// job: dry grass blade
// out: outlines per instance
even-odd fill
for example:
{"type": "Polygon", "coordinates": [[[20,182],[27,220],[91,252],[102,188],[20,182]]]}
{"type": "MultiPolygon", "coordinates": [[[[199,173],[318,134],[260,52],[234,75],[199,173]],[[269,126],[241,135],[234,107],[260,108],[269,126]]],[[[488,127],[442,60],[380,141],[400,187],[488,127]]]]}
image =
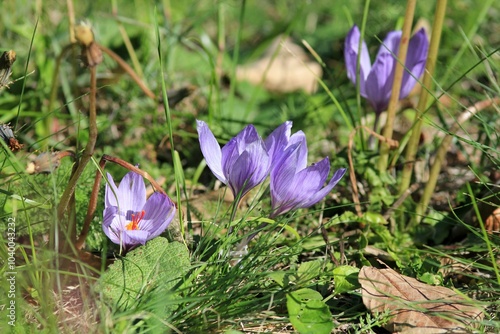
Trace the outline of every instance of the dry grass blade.
{"type": "Polygon", "coordinates": [[[472,302],[449,288],[428,285],[410,277],[402,275],[391,269],[379,269],[366,266],[360,269],[359,278],[362,289],[363,304],[373,313],[389,312],[391,317],[385,328],[390,331],[404,333],[444,333],[452,331],[456,333],[468,331],[473,322],[482,319],[484,311],[472,302]]]}

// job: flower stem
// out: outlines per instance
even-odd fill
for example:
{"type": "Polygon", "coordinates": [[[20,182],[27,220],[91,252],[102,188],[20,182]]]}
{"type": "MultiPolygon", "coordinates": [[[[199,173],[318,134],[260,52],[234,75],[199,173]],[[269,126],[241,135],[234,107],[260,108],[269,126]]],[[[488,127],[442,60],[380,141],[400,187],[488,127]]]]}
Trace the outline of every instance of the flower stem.
{"type": "Polygon", "coordinates": [[[427,61],[422,84],[423,89],[421,91],[414,121],[413,129],[406,149],[405,160],[399,191],[400,194],[404,193],[411,183],[411,178],[415,159],[421,133],[422,117],[427,107],[427,102],[430,90],[432,87],[432,78],[437,58],[444,19],[446,12],[446,8],[447,0],[438,0],[437,3],[435,14],[427,61]]]}
{"type": "Polygon", "coordinates": [[[75,248],[78,250],[82,248],[87,236],[90,229],[90,225],[94,215],[97,205],[97,200],[101,181],[102,177],[102,171],[106,163],[106,159],[102,157],[99,163],[100,168],[96,172],[94,183],[89,201],[87,212],[83,225],[82,229],[78,238],[75,242],[75,248]]]}
{"type": "MultiPolygon", "coordinates": [[[[405,15],[401,39],[397,56],[398,61],[396,64],[391,95],[387,111],[387,118],[383,133],[383,136],[388,139],[391,139],[393,134],[393,125],[396,114],[396,110],[399,99],[404,71],[404,65],[406,61],[407,52],[409,43],[413,20],[416,3],[416,0],[408,0],[405,15]]],[[[378,162],[378,167],[380,174],[385,173],[387,169],[389,150],[389,145],[383,141],[381,144],[380,154],[378,162]]]]}
{"type": "MultiPolygon", "coordinates": [[[[232,206],[230,218],[229,222],[232,223],[234,220],[237,209],[241,200],[241,197],[239,193],[236,198],[234,200],[232,206]]],[[[228,233],[228,235],[232,233],[234,229],[234,227],[233,226],[229,226],[228,233]]]]}

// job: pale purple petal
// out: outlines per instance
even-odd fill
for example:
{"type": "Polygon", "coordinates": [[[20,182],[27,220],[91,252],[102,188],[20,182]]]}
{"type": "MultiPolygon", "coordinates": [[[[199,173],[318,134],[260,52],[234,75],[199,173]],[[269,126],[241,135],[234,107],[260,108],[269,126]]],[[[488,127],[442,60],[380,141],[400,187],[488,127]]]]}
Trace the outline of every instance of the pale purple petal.
{"type": "Polygon", "coordinates": [[[324,184],[328,176],[330,168],[329,159],[326,158],[313,165],[301,170],[296,169],[296,164],[301,148],[306,142],[297,143],[285,151],[286,156],[281,161],[279,167],[271,172],[271,183],[270,185],[272,210],[271,217],[275,217],[294,209],[310,207],[318,202],[328,194],[338,182],[345,173],[345,169],[339,169],[325,187],[324,184]]]}
{"type": "Polygon", "coordinates": [[[296,175],[297,181],[297,187],[296,192],[301,194],[297,197],[306,199],[314,196],[317,191],[323,186],[328,176],[330,167],[329,163],[329,159],[326,157],[320,161],[300,171],[296,175]]]}
{"type": "Polygon", "coordinates": [[[346,170],[345,168],[340,168],[342,169],[337,170],[332,177],[327,185],[323,188],[316,191],[315,194],[301,204],[302,205],[301,207],[307,208],[317,203],[325,197],[332,190],[345,174],[346,170]]]}
{"type": "Polygon", "coordinates": [[[308,149],[306,141],[306,137],[303,131],[300,130],[294,134],[290,137],[289,146],[291,146],[295,144],[299,144],[296,160],[296,170],[300,171],[301,170],[307,167],[308,151],[308,149]]]}
{"type": "Polygon", "coordinates": [[[300,151],[302,143],[298,142],[288,148],[283,154],[283,156],[276,168],[271,171],[271,180],[270,184],[271,198],[271,202],[273,210],[272,217],[288,211],[293,208],[293,206],[297,198],[297,180],[296,176],[297,170],[297,162],[298,158],[301,154],[300,151]]]}
{"type": "Polygon", "coordinates": [[[126,223],[125,217],[120,215],[116,213],[117,209],[116,207],[110,207],[105,209],[104,213],[104,217],[102,227],[104,232],[113,243],[117,244],[121,244],[121,238],[120,233],[124,230],[126,223]]]}
{"type": "Polygon", "coordinates": [[[222,182],[226,184],[227,180],[223,173],[222,164],[222,155],[220,146],[206,123],[202,121],[197,120],[197,129],[199,137],[200,147],[203,155],[205,159],[208,166],[214,175],[222,182]]]}
{"type": "Polygon", "coordinates": [[[407,55],[405,66],[406,68],[403,76],[401,89],[399,98],[402,99],[406,97],[410,93],[417,81],[424,72],[428,51],[429,43],[424,29],[422,27],[410,40],[408,48],[409,51],[407,55]]]}
{"type": "Polygon", "coordinates": [[[127,210],[138,211],[143,207],[146,201],[146,189],[144,181],[141,175],[134,172],[128,172],[123,178],[120,183],[118,187],[118,206],[120,210],[127,209],[127,210]]]}
{"type": "Polygon", "coordinates": [[[231,181],[229,176],[234,165],[240,155],[238,151],[238,144],[235,138],[232,138],[222,149],[222,168],[225,178],[229,181],[225,183],[227,184],[231,181]]]}
{"type": "MultiPolygon", "coordinates": [[[[358,52],[360,40],[360,32],[356,24],[349,32],[345,40],[344,55],[348,78],[356,85],[356,75],[358,52]]],[[[365,81],[371,69],[371,62],[366,44],[363,40],[362,42],[360,60],[360,89],[361,95],[365,95],[365,81]]]]}
{"type": "Polygon", "coordinates": [[[145,211],[145,215],[143,219],[139,224],[139,229],[147,231],[151,234],[149,238],[153,238],[163,233],[170,223],[175,215],[176,210],[175,205],[168,196],[157,192],[154,192],[147,201],[143,209],[145,211]]]}
{"type": "Polygon", "coordinates": [[[140,230],[126,230],[122,231],[122,244],[125,245],[131,245],[129,246],[141,244],[144,245],[147,241],[152,239],[153,237],[148,231],[140,230]]]}
{"type": "Polygon", "coordinates": [[[295,170],[301,170],[307,166],[307,158],[308,152],[305,134],[301,131],[299,131],[291,136],[287,145],[284,149],[275,151],[274,156],[271,167],[271,173],[277,168],[282,165],[282,159],[292,159],[294,162],[287,162],[293,164],[295,170]]]}
{"type": "Polygon", "coordinates": [[[115,183],[112,177],[108,172],[107,174],[107,178],[108,182],[106,183],[105,192],[105,207],[113,206],[117,206],[118,202],[117,197],[119,193],[115,183]]]}
{"type": "Polygon", "coordinates": [[[265,145],[272,165],[275,163],[274,157],[277,152],[283,152],[288,144],[289,139],[290,139],[292,123],[291,121],[287,121],[278,127],[269,135],[265,141],[265,145]]]}
{"type": "Polygon", "coordinates": [[[379,49],[376,57],[378,58],[380,56],[384,54],[388,54],[393,56],[394,57],[398,57],[399,47],[402,35],[402,31],[392,31],[387,34],[387,35],[379,49]]]}
{"type": "Polygon", "coordinates": [[[395,59],[390,53],[382,53],[376,60],[368,77],[366,87],[366,96],[377,114],[387,109],[391,93],[394,74],[395,59]]]}
{"type": "Polygon", "coordinates": [[[249,145],[261,139],[253,125],[248,125],[234,137],[234,139],[238,145],[238,152],[239,154],[243,153],[248,145],[249,145]]]}
{"type": "Polygon", "coordinates": [[[377,56],[367,80],[366,91],[366,97],[372,105],[376,113],[380,113],[387,109],[392,90],[396,60],[402,33],[399,31],[393,31],[388,34],[383,43],[379,49],[377,56]]]}
{"type": "Polygon", "coordinates": [[[230,175],[228,177],[230,186],[235,197],[241,193],[241,197],[244,195],[250,190],[262,182],[267,176],[269,172],[269,158],[262,140],[259,140],[247,146],[245,150],[234,163],[230,171],[230,175]]]}

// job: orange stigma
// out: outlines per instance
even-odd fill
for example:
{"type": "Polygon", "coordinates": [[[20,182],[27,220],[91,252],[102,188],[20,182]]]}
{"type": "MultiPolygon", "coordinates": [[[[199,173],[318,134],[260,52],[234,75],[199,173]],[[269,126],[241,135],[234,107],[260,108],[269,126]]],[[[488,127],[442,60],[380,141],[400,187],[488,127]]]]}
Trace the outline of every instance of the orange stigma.
{"type": "Polygon", "coordinates": [[[125,226],[126,230],[138,230],[139,228],[139,222],[143,219],[145,215],[145,211],[143,209],[142,211],[131,215],[131,222],[125,226]]]}

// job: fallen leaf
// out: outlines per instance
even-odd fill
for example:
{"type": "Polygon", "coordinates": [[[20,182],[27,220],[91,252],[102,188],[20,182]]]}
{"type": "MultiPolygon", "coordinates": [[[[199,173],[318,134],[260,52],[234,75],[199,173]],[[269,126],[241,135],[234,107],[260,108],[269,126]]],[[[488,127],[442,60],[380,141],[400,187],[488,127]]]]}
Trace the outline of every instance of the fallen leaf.
{"type": "Polygon", "coordinates": [[[389,312],[391,318],[384,327],[391,332],[408,333],[447,333],[451,331],[455,333],[468,332],[473,322],[483,318],[483,310],[477,307],[474,302],[458,294],[449,288],[427,285],[413,278],[402,275],[391,269],[379,269],[365,266],[361,268],[359,275],[359,281],[362,287],[362,296],[364,305],[373,313],[389,312]]]}
{"type": "Polygon", "coordinates": [[[496,208],[493,212],[486,220],[484,224],[485,225],[485,229],[490,233],[496,232],[494,233],[500,232],[500,208],[496,208]]]}
{"type": "Polygon", "coordinates": [[[310,61],[305,51],[288,37],[278,36],[271,44],[265,52],[262,58],[250,64],[243,66],[238,66],[236,73],[237,80],[247,81],[255,85],[263,84],[266,89],[270,91],[282,93],[287,93],[301,90],[311,94],[315,92],[317,88],[317,78],[322,77],[322,67],[316,62],[310,61]]]}

